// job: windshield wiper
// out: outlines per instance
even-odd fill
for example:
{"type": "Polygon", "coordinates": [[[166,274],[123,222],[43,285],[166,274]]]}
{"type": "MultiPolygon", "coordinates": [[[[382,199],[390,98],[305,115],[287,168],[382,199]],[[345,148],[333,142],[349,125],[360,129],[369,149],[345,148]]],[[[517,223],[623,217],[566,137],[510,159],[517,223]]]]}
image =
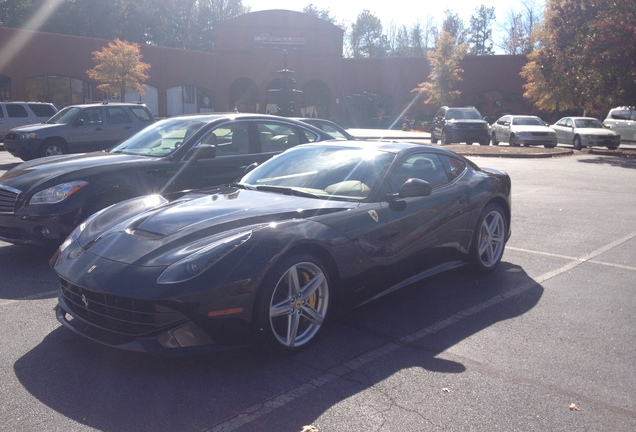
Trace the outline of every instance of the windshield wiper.
{"type": "Polygon", "coordinates": [[[238,182],[233,182],[229,184],[230,187],[234,187],[247,190],[255,190],[255,187],[250,185],[245,184],[238,182]]]}
{"type": "Polygon", "coordinates": [[[301,190],[289,187],[278,186],[266,185],[260,185],[255,187],[256,190],[263,191],[267,191],[302,197],[315,198],[319,197],[319,195],[301,190]]]}

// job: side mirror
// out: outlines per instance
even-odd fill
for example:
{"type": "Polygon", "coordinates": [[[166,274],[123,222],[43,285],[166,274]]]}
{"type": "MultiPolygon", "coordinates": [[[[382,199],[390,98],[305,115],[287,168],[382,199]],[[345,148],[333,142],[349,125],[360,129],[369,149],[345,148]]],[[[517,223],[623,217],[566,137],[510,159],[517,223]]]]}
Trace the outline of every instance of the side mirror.
{"type": "Polygon", "coordinates": [[[254,169],[259,165],[258,162],[255,162],[245,167],[244,172],[246,174],[250,172],[254,169]]]}
{"type": "Polygon", "coordinates": [[[85,123],[84,119],[81,118],[76,120],[73,123],[74,126],[81,126],[85,124],[85,123]]]}
{"type": "Polygon", "coordinates": [[[388,197],[390,201],[394,201],[398,199],[412,197],[418,197],[429,196],[432,192],[432,186],[428,182],[418,178],[410,178],[400,187],[398,193],[394,194],[390,194],[388,197]]]}
{"type": "Polygon", "coordinates": [[[216,146],[208,144],[201,144],[191,149],[186,156],[186,160],[195,161],[202,159],[210,159],[216,157],[216,146]]]}

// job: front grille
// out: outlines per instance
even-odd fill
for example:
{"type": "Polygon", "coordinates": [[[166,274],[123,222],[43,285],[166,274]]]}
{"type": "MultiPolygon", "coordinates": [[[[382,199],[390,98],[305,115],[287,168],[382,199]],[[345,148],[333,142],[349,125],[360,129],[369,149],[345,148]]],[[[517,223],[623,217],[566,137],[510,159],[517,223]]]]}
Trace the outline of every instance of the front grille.
{"type": "Polygon", "coordinates": [[[115,295],[99,293],[85,289],[61,279],[61,295],[67,308],[78,317],[100,328],[129,336],[139,337],[157,332],[174,324],[185,321],[186,317],[175,310],[162,306],[150,301],[133,299],[115,295]]]}
{"type": "Polygon", "coordinates": [[[0,213],[7,213],[12,214],[14,211],[16,201],[20,191],[15,189],[0,185],[0,213]]]}
{"type": "Polygon", "coordinates": [[[533,137],[534,136],[538,136],[543,137],[548,135],[548,133],[546,132],[532,132],[533,137]]]}

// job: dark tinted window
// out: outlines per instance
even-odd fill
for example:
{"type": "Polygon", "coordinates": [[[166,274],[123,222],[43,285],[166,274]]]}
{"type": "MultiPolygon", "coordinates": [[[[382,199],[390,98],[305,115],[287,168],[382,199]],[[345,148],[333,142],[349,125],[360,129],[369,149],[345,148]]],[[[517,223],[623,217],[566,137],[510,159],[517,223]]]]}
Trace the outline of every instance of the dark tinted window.
{"type": "Polygon", "coordinates": [[[124,108],[118,107],[107,107],[106,112],[107,120],[109,124],[117,124],[132,123],[132,120],[124,108]]]}
{"type": "Polygon", "coordinates": [[[7,104],[6,106],[8,117],[19,118],[29,117],[28,116],[27,110],[21,105],[17,104],[7,104]]]}
{"type": "Polygon", "coordinates": [[[53,116],[56,112],[53,106],[48,104],[28,104],[29,107],[37,117],[43,117],[49,118],[53,116]]]}
{"type": "Polygon", "coordinates": [[[439,156],[446,170],[448,177],[451,182],[460,176],[464,172],[466,168],[466,164],[464,161],[457,159],[453,157],[443,156],[439,156]]]}
{"type": "Polygon", "coordinates": [[[139,106],[141,107],[132,107],[131,110],[134,115],[141,121],[152,121],[153,116],[152,115],[146,108],[139,106]]]}

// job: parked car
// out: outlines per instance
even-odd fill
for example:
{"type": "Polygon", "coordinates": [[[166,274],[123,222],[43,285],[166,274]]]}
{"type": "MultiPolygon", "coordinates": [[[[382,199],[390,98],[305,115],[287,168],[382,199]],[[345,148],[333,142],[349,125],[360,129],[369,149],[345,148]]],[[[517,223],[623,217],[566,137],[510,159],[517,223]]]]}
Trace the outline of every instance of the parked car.
{"type": "Polygon", "coordinates": [[[103,210],[82,223],[60,247],[51,261],[60,281],[56,316],[64,326],[85,337],[113,347],[157,353],[173,353],[256,343],[273,350],[296,351],[312,343],[336,306],[367,302],[425,277],[468,264],[478,273],[492,272],[498,266],[510,234],[511,212],[510,203],[511,181],[508,175],[495,169],[482,169],[467,159],[443,148],[402,142],[334,141],[297,146],[267,161],[234,184],[166,197],[157,195],[134,198],[103,210]]]}
{"type": "Polygon", "coordinates": [[[598,119],[589,117],[564,117],[551,126],[556,131],[558,143],[573,145],[574,149],[579,150],[584,147],[601,146],[611,149],[617,149],[620,143],[621,136],[616,132],[606,128],[598,119]]]}
{"type": "Polygon", "coordinates": [[[38,102],[0,102],[0,141],[3,141],[6,133],[13,128],[25,125],[43,122],[47,120],[57,112],[57,108],[52,103],[38,102]]]}
{"type": "Polygon", "coordinates": [[[606,127],[619,133],[622,141],[629,141],[636,142],[636,107],[629,107],[625,106],[611,109],[603,123],[606,127]]]}
{"type": "Polygon", "coordinates": [[[543,120],[536,116],[516,115],[504,115],[490,126],[491,138],[491,144],[497,145],[501,142],[508,142],[510,146],[519,146],[542,145],[546,148],[554,148],[557,144],[557,140],[555,131],[547,125],[543,120]]]}
{"type": "Polygon", "coordinates": [[[5,149],[13,155],[26,161],[39,157],[72,153],[90,152],[109,148],[119,143],[155,121],[153,114],[145,105],[134,103],[95,103],[97,104],[74,105],[68,106],[62,109],[44,123],[13,128],[5,136],[5,149]]]}
{"type": "Polygon", "coordinates": [[[477,141],[481,145],[488,145],[490,141],[489,125],[483,118],[479,111],[473,107],[453,107],[443,106],[438,111],[433,119],[431,133],[431,143],[437,143],[440,139],[442,144],[460,143],[463,142],[470,145],[477,141]]]}
{"type": "Polygon", "coordinates": [[[356,139],[356,138],[339,125],[329,120],[317,118],[312,118],[300,117],[296,119],[312,125],[332,135],[335,139],[346,140],[352,140],[356,139]]]}
{"type": "Polygon", "coordinates": [[[37,159],[18,165],[0,177],[0,240],[16,244],[59,245],[75,226],[92,213],[121,200],[147,194],[197,188],[230,182],[242,176],[246,167],[254,163],[261,163],[275,154],[296,144],[332,139],[330,135],[307,124],[275,116],[244,114],[208,114],[169,118],[156,122],[110,150],[77,155],[63,155],[37,159]]]}

